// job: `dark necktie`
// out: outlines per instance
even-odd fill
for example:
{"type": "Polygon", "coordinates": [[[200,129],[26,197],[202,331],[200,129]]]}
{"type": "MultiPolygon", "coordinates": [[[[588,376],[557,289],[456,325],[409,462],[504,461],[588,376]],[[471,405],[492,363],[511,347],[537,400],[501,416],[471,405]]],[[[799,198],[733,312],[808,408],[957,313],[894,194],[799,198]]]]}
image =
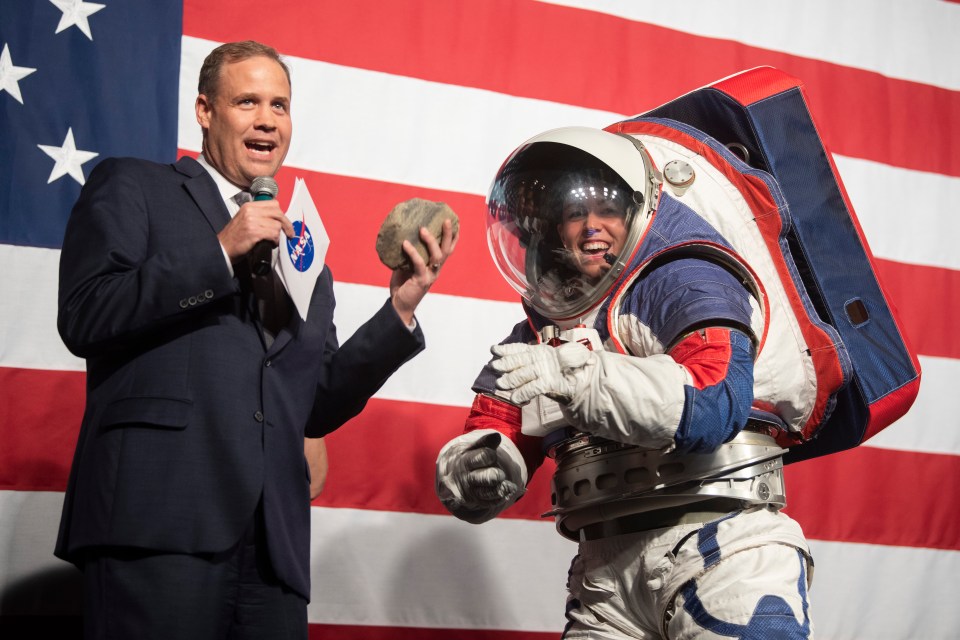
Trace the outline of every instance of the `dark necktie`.
{"type": "MultiPolygon", "coordinates": [[[[258,276],[251,274],[251,283],[254,294],[257,300],[257,306],[266,344],[269,347],[280,330],[289,322],[291,314],[291,302],[282,283],[272,268],[266,275],[258,276]]],[[[253,199],[249,192],[241,191],[233,197],[234,201],[240,206],[253,199]]],[[[249,261],[244,261],[244,268],[249,269],[249,261]]]]}

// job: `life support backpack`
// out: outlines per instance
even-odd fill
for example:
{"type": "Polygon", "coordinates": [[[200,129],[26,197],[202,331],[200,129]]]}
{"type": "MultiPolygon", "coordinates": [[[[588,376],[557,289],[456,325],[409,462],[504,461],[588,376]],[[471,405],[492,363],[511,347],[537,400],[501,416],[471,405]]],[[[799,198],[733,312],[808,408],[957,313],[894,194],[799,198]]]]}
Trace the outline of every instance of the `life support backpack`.
{"type": "MultiPolygon", "coordinates": [[[[636,269],[634,276],[665,255],[684,251],[712,257],[739,272],[761,306],[762,326],[753,328],[760,345],[755,370],[755,412],[769,414],[781,422],[778,443],[790,449],[785,461],[792,462],[853,448],[901,417],[911,407],[919,389],[920,367],[875,272],[871,253],[829,152],[825,148],[807,107],[800,81],[768,66],[742,72],[692,92],[634,118],[613,124],[605,130],[637,139],[649,153],[662,178],[656,217],[672,207],[697,214],[724,239],[719,242],[705,234],[657,252],[636,269]]],[[[629,275],[619,287],[626,292],[631,280],[629,275]]]]}

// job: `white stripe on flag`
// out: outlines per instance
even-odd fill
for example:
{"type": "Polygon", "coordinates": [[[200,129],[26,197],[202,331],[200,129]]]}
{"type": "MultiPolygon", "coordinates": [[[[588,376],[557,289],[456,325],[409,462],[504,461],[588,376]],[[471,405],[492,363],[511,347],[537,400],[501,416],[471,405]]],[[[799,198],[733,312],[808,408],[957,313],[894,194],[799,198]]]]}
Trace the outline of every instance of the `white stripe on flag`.
{"type": "Polygon", "coordinates": [[[951,402],[957,393],[957,381],[960,377],[960,360],[921,355],[919,359],[922,372],[921,382],[916,400],[906,415],[869,440],[866,446],[907,451],[959,455],[960,451],[960,429],[947,426],[957,413],[956,406],[951,402]]]}
{"type": "MultiPolygon", "coordinates": [[[[485,194],[498,167],[510,152],[524,140],[549,128],[572,125],[601,127],[623,118],[617,114],[538,100],[513,97],[489,91],[427,81],[293,57],[285,57],[291,68],[294,102],[291,112],[294,122],[293,142],[284,166],[340,175],[475,194],[485,194]]],[[[184,37],[182,48],[178,147],[199,152],[201,137],[194,113],[195,81],[204,55],[219,43],[184,37]]]]}
{"type": "MultiPolygon", "coordinates": [[[[445,516],[313,507],[312,512],[313,537],[311,567],[314,583],[308,619],[313,623],[407,627],[557,631],[563,626],[566,570],[577,547],[556,534],[551,523],[498,519],[480,526],[469,525],[445,516]]],[[[938,638],[954,614],[955,575],[960,574],[960,552],[816,541],[810,542],[817,566],[811,596],[815,625],[833,631],[833,637],[887,639],[938,638]],[[929,604],[922,610],[901,607],[920,592],[929,604]],[[944,616],[923,616],[928,611],[942,611],[944,616]]],[[[0,554],[0,594],[37,576],[62,573],[64,580],[76,580],[74,568],[52,556],[63,493],[0,491],[0,549],[18,549],[17,553],[0,554]]],[[[56,598],[36,601],[36,609],[6,613],[43,614],[78,613],[56,598]]]]}
{"type": "Polygon", "coordinates": [[[4,285],[4,297],[17,303],[0,304],[0,366],[36,369],[77,371],[85,368],[84,361],[70,354],[60,339],[56,324],[60,250],[0,244],[0,263],[7,265],[8,273],[4,285]]]}
{"type": "MultiPolygon", "coordinates": [[[[519,304],[461,297],[432,293],[424,299],[417,314],[426,334],[427,350],[406,364],[387,381],[376,397],[435,405],[470,406],[473,397],[470,388],[480,368],[490,358],[489,347],[501,341],[523,317],[519,304]]],[[[9,296],[19,304],[0,307],[0,366],[31,369],[83,371],[84,362],[70,354],[63,345],[55,327],[59,251],[0,244],[0,262],[11,266],[9,296]]],[[[953,415],[952,401],[954,381],[960,378],[960,360],[923,356],[921,360],[923,379],[917,401],[905,417],[869,442],[870,446],[918,452],[960,454],[960,430],[936,428],[944,416],[953,415]]],[[[386,301],[389,291],[384,287],[339,282],[334,285],[337,301],[335,321],[342,343],[386,301]]]]}
{"type": "Polygon", "coordinates": [[[546,3],[592,10],[687,33],[740,42],[748,45],[873,71],[889,76],[954,89],[960,89],[960,70],[956,64],[929,64],[935,60],[960,60],[960,8],[950,2],[931,0],[888,0],[879,3],[872,0],[806,0],[799,11],[797,6],[785,8],[783,3],[760,0],[690,0],[679,7],[670,3],[636,2],[629,0],[539,0],[546,3]]]}
{"type": "Polygon", "coordinates": [[[834,160],[871,250],[875,256],[899,262],[941,267],[955,270],[960,269],[960,253],[956,249],[956,238],[960,236],[960,218],[943,214],[955,209],[960,199],[960,179],[939,174],[903,169],[875,162],[835,155],[834,160]]]}
{"type": "MultiPolygon", "coordinates": [[[[286,165],[306,170],[485,196],[495,171],[515,147],[533,135],[554,127],[576,125],[603,127],[627,116],[625,115],[410,78],[290,57],[295,89],[294,137],[286,165]]],[[[960,253],[954,250],[952,239],[960,235],[960,220],[939,215],[960,201],[960,179],[835,155],[836,163],[875,256],[895,261],[960,269],[960,253]]],[[[200,131],[193,112],[195,78],[203,57],[216,43],[184,37],[180,87],[179,148],[200,151],[200,131]]]]}
{"type": "Polygon", "coordinates": [[[816,566],[810,596],[815,630],[829,630],[829,639],[903,640],[908,639],[945,640],[951,636],[943,634],[950,629],[956,631],[959,620],[955,601],[957,576],[960,571],[960,552],[928,549],[817,541],[809,542],[816,566]],[[922,593],[923,607],[905,605],[916,600],[922,593]],[[941,612],[931,616],[929,612],[941,612]]]}
{"type": "Polygon", "coordinates": [[[311,558],[311,575],[315,576],[309,613],[310,622],[418,627],[507,629],[529,631],[558,631],[564,624],[565,581],[569,563],[576,552],[576,545],[558,535],[551,522],[499,519],[477,527],[446,516],[316,507],[312,509],[313,544],[311,558]]]}

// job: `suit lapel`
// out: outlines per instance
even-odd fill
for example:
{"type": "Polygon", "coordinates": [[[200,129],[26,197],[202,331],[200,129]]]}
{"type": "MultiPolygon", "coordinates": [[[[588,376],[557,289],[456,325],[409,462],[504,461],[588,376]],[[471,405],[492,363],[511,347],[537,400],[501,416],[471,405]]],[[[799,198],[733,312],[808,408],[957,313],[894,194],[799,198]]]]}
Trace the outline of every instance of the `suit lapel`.
{"type": "Polygon", "coordinates": [[[177,171],[187,177],[184,183],[184,187],[196,204],[215,232],[219,232],[230,220],[230,216],[213,179],[197,161],[189,157],[182,157],[174,166],[177,171]]]}
{"type": "MultiPolygon", "coordinates": [[[[230,216],[213,179],[201,165],[191,157],[186,156],[179,159],[174,166],[177,171],[186,177],[184,187],[215,232],[219,232],[230,220],[230,216]]],[[[300,329],[301,319],[294,309],[291,319],[277,334],[272,345],[266,350],[271,353],[279,352],[296,336],[300,329]]],[[[251,304],[257,304],[253,301],[251,295],[251,304]]]]}

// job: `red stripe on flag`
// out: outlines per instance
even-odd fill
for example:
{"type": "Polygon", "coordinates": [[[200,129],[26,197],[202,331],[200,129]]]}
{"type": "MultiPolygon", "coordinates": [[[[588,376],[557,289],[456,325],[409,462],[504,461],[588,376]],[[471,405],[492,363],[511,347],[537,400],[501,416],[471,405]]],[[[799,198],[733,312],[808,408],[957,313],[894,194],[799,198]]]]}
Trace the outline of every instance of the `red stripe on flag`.
{"type": "Polygon", "coordinates": [[[885,291],[889,295],[888,302],[894,306],[900,321],[910,343],[917,353],[924,355],[960,359],[960,342],[956,338],[952,320],[960,316],[960,271],[928,266],[906,264],[882,259],[876,259],[876,270],[885,291]]]}
{"type": "Polygon", "coordinates": [[[0,367],[0,389],[4,390],[5,401],[0,406],[0,482],[0,488],[29,491],[61,491],[65,488],[82,418],[85,394],[85,374],[80,372],[49,371],[0,367]]]}
{"type": "Polygon", "coordinates": [[[385,2],[374,0],[314,4],[276,3],[267,12],[253,0],[186,0],[184,4],[184,34],[219,42],[251,37],[281,46],[284,54],[405,76],[634,115],[744,69],[769,64],[802,80],[811,108],[829,148],[835,153],[913,169],[960,176],[960,154],[954,153],[952,141],[960,137],[960,92],[883,76],[877,73],[745,45],[734,41],[703,37],[603,14],[542,3],[507,0],[467,3],[420,0],[385,2]],[[650,63],[679,50],[684,55],[670,55],[670,73],[653,73],[650,63]],[[549,37],[553,33],[577,34],[575,39],[549,37]],[[879,122],[886,123],[883,135],[876,135],[879,122]],[[252,28],[250,15],[258,16],[252,28]]]}
{"type": "MultiPolygon", "coordinates": [[[[361,414],[339,430],[326,438],[330,456],[330,470],[324,492],[313,504],[320,506],[438,514],[447,513],[435,496],[434,483],[436,457],[443,445],[462,431],[469,409],[465,407],[430,406],[416,403],[377,400],[373,399],[361,414]]],[[[550,479],[553,469],[553,462],[548,459],[532,481],[525,496],[504,513],[502,517],[538,520],[542,514],[550,509],[550,479]]]]}
{"type": "Polygon", "coordinates": [[[960,546],[960,515],[955,508],[960,498],[960,456],[908,452],[867,447],[858,448],[789,466],[785,470],[787,486],[787,512],[801,523],[808,538],[834,541],[959,550],[960,546]]]}
{"type": "Polygon", "coordinates": [[[519,296],[506,283],[494,266],[486,244],[486,208],[483,197],[473,195],[363,179],[313,173],[284,168],[276,176],[282,194],[292,194],[294,177],[303,177],[317,208],[331,241],[326,260],[336,280],[387,287],[391,271],[381,263],[376,252],[376,239],[381,225],[394,206],[411,198],[446,202],[458,216],[461,239],[452,258],[445,264],[443,274],[431,291],[467,297],[519,302],[519,296]]]}
{"type": "MultiPolygon", "coordinates": [[[[482,196],[313,172],[285,167],[276,176],[281,206],[287,208],[293,190],[295,177],[304,179],[331,242],[325,260],[337,281],[387,287],[390,277],[390,270],[381,263],[376,252],[376,239],[381,225],[395,205],[412,198],[446,202],[458,216],[461,239],[452,257],[444,266],[443,275],[430,291],[480,299],[519,302],[519,296],[506,283],[494,266],[485,242],[486,205],[482,196]]],[[[180,149],[179,154],[197,157],[198,153],[180,149]]]]}
{"type": "MultiPolygon", "coordinates": [[[[960,518],[952,507],[960,498],[960,456],[917,453],[862,447],[854,450],[800,463],[787,468],[788,512],[801,523],[810,538],[835,541],[960,550],[960,518]],[[903,483],[903,477],[911,477],[911,483],[903,483]]],[[[324,506],[441,514],[445,512],[434,494],[434,461],[442,445],[459,432],[468,409],[373,400],[359,417],[327,438],[331,458],[329,479],[323,494],[315,503],[324,506]]],[[[500,517],[535,519],[550,508],[550,477],[554,464],[549,459],[535,476],[525,496],[500,517]]]]}
{"type": "MultiPolygon", "coordinates": [[[[384,219],[395,205],[413,197],[446,202],[458,214],[461,238],[455,253],[444,267],[444,273],[431,290],[438,293],[498,301],[519,302],[519,295],[508,286],[495,267],[486,246],[486,207],[481,196],[283,168],[277,176],[282,206],[287,206],[295,177],[303,178],[310,190],[331,241],[326,260],[338,281],[387,287],[390,272],[378,259],[375,248],[377,234],[384,219]]],[[[960,271],[928,266],[911,265],[877,258],[876,268],[910,342],[919,354],[960,359],[960,344],[954,339],[951,318],[960,317],[960,271]]]]}
{"type": "MultiPolygon", "coordinates": [[[[863,447],[787,467],[789,513],[803,525],[808,537],[825,540],[960,550],[960,517],[952,507],[960,501],[960,456],[917,453],[863,447]]],[[[327,438],[331,469],[324,493],[313,503],[319,506],[437,514],[446,514],[433,492],[435,458],[443,444],[460,432],[469,409],[372,399],[363,413],[327,438]]],[[[0,441],[6,443],[0,451],[0,489],[63,491],[82,414],[84,373],[0,368],[0,384],[10,398],[5,419],[0,420],[0,441]],[[28,431],[18,427],[24,424],[32,425],[28,431]]],[[[548,460],[533,480],[526,495],[500,517],[538,520],[550,507],[549,481],[554,465],[548,460]]]]}

